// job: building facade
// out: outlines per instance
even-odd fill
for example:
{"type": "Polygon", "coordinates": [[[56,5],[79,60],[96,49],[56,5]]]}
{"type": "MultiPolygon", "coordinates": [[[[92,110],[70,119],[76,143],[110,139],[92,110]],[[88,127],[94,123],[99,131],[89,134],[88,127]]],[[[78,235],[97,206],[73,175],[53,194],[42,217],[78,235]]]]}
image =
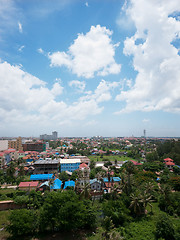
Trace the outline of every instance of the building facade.
{"type": "Polygon", "coordinates": [[[58,136],[58,132],[54,131],[53,133],[52,131],[52,135],[48,135],[46,134],[40,135],[40,139],[43,140],[57,140],[58,136]]]}
{"type": "Polygon", "coordinates": [[[47,158],[44,160],[37,160],[34,164],[34,169],[35,167],[34,174],[48,174],[52,173],[59,172],[60,164],[60,160],[56,159],[52,160],[51,158],[47,158]]]}
{"type": "Polygon", "coordinates": [[[72,172],[78,169],[79,169],[79,164],[80,166],[81,160],[79,159],[61,159],[60,162],[60,170],[61,172],[66,171],[72,172]]]}
{"type": "Polygon", "coordinates": [[[23,149],[22,145],[22,141],[21,137],[19,137],[15,140],[9,140],[8,143],[8,148],[10,148],[14,149],[18,151],[22,151],[23,149]]]}
{"type": "Polygon", "coordinates": [[[33,151],[42,152],[46,150],[46,144],[45,144],[41,142],[36,142],[34,143],[26,143],[22,145],[23,147],[23,151],[33,151]]]}

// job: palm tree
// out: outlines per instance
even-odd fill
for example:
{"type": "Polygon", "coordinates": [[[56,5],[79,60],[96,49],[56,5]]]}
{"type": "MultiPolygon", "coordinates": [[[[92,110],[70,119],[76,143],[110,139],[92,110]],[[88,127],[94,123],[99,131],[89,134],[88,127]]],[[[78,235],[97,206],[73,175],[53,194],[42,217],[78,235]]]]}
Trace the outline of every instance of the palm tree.
{"type": "Polygon", "coordinates": [[[143,200],[143,196],[137,191],[137,192],[131,194],[130,196],[131,200],[131,204],[130,204],[129,208],[132,208],[135,214],[138,216],[142,214],[142,212],[144,212],[143,200]]]}
{"type": "Polygon", "coordinates": [[[134,165],[130,160],[127,164],[126,162],[125,170],[127,174],[128,177],[127,182],[127,194],[129,195],[131,193],[132,189],[131,180],[131,176],[134,172],[135,168],[134,169],[134,165]]]}
{"type": "Polygon", "coordinates": [[[80,199],[90,199],[91,198],[90,189],[90,184],[85,183],[85,186],[84,184],[83,189],[81,193],[80,194],[80,199]]]}

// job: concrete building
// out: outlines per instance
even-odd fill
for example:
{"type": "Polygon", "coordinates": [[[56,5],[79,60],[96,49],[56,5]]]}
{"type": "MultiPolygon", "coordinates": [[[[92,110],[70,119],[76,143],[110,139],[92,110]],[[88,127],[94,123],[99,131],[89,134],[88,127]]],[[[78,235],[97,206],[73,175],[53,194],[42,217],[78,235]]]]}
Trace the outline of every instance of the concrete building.
{"type": "Polygon", "coordinates": [[[0,140],[0,151],[3,151],[8,149],[8,140],[0,140]]]}
{"type": "Polygon", "coordinates": [[[34,169],[35,167],[34,174],[47,174],[51,173],[58,172],[60,167],[60,160],[56,159],[52,160],[51,158],[47,158],[44,160],[37,160],[34,164],[34,169]]]}
{"type": "Polygon", "coordinates": [[[60,166],[61,172],[66,171],[72,172],[78,169],[79,169],[79,164],[80,166],[81,160],[79,159],[61,159],[60,162],[60,166]]]}
{"type": "Polygon", "coordinates": [[[84,163],[89,166],[90,164],[90,159],[86,156],[71,156],[68,158],[72,159],[70,158],[76,159],[80,159],[82,164],[83,163],[84,163]]]}
{"type": "Polygon", "coordinates": [[[58,132],[54,131],[53,133],[52,131],[52,135],[48,135],[46,134],[40,135],[40,139],[43,140],[57,140],[58,136],[58,132]]]}
{"type": "Polygon", "coordinates": [[[33,142],[29,143],[22,144],[23,148],[23,151],[34,151],[41,152],[46,151],[46,144],[45,144],[42,142],[34,142],[32,143],[33,142]]]}
{"type": "Polygon", "coordinates": [[[18,151],[22,151],[23,149],[22,145],[22,141],[21,137],[19,137],[15,140],[9,140],[8,143],[8,148],[10,148],[14,149],[18,151]]]}

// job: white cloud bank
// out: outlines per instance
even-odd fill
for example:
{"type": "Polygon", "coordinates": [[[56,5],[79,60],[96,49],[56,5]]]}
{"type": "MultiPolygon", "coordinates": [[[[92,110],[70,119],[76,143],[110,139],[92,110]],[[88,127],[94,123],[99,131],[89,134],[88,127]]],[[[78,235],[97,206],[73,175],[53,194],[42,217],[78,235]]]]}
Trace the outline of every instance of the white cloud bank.
{"type": "Polygon", "coordinates": [[[69,86],[72,87],[76,88],[79,92],[83,92],[85,88],[86,85],[84,81],[73,80],[69,82],[69,86]]]}
{"type": "Polygon", "coordinates": [[[137,30],[135,34],[131,37],[126,39],[124,43],[124,55],[133,55],[133,68],[137,71],[137,75],[134,86],[129,90],[121,92],[116,98],[117,101],[126,101],[126,107],[117,113],[136,111],[137,110],[146,111],[161,110],[171,112],[180,112],[180,57],[178,53],[179,50],[172,44],[173,40],[179,40],[180,34],[180,21],[176,20],[179,18],[172,17],[171,14],[177,15],[180,10],[179,0],[175,0],[171,1],[167,0],[153,0],[149,1],[143,0],[131,0],[131,4],[127,7],[126,11],[134,22],[137,30]]]}
{"type": "Polygon", "coordinates": [[[92,78],[96,74],[101,76],[105,76],[109,74],[118,74],[121,69],[121,65],[115,62],[115,49],[120,44],[113,44],[111,38],[113,32],[105,27],[102,27],[99,25],[96,26],[92,26],[89,32],[85,34],[78,34],[78,37],[75,39],[73,44],[69,48],[68,52],[59,52],[49,53],[49,58],[51,62],[51,66],[56,67],[66,66],[70,70],[79,77],[92,78]]]}
{"type": "MultiPolygon", "coordinates": [[[[102,112],[104,108],[103,106],[99,106],[99,103],[110,100],[111,96],[110,91],[119,85],[115,82],[111,83],[102,80],[94,92],[88,92],[85,96],[80,98],[71,104],[67,104],[62,100],[57,100],[56,97],[61,98],[60,94],[63,94],[63,89],[60,78],[56,80],[51,89],[48,89],[45,82],[30,74],[24,71],[19,66],[13,66],[6,62],[0,62],[0,86],[1,84],[0,93],[0,130],[2,134],[7,128],[11,131],[15,128],[20,133],[21,131],[31,131],[35,128],[41,129],[60,125],[64,125],[76,120],[83,120],[90,116],[98,114],[102,112]]],[[[85,86],[81,85],[81,89],[85,89],[85,86]]]]}

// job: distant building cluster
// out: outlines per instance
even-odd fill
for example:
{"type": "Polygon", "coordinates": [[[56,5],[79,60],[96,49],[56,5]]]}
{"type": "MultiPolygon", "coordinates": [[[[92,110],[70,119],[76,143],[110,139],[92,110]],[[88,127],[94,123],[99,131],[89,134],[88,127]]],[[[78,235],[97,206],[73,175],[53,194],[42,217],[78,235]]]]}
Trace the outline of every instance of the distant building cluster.
{"type": "Polygon", "coordinates": [[[40,139],[43,140],[57,140],[58,136],[58,132],[54,131],[53,133],[52,131],[52,135],[48,135],[46,134],[40,135],[40,139]]]}
{"type": "Polygon", "coordinates": [[[17,138],[12,140],[0,140],[0,151],[3,151],[9,149],[14,149],[14,150],[22,152],[23,151],[34,151],[41,152],[46,151],[46,143],[45,143],[41,141],[36,142],[30,141],[28,141],[24,143],[22,142],[22,138],[20,137],[17,138]]]}

